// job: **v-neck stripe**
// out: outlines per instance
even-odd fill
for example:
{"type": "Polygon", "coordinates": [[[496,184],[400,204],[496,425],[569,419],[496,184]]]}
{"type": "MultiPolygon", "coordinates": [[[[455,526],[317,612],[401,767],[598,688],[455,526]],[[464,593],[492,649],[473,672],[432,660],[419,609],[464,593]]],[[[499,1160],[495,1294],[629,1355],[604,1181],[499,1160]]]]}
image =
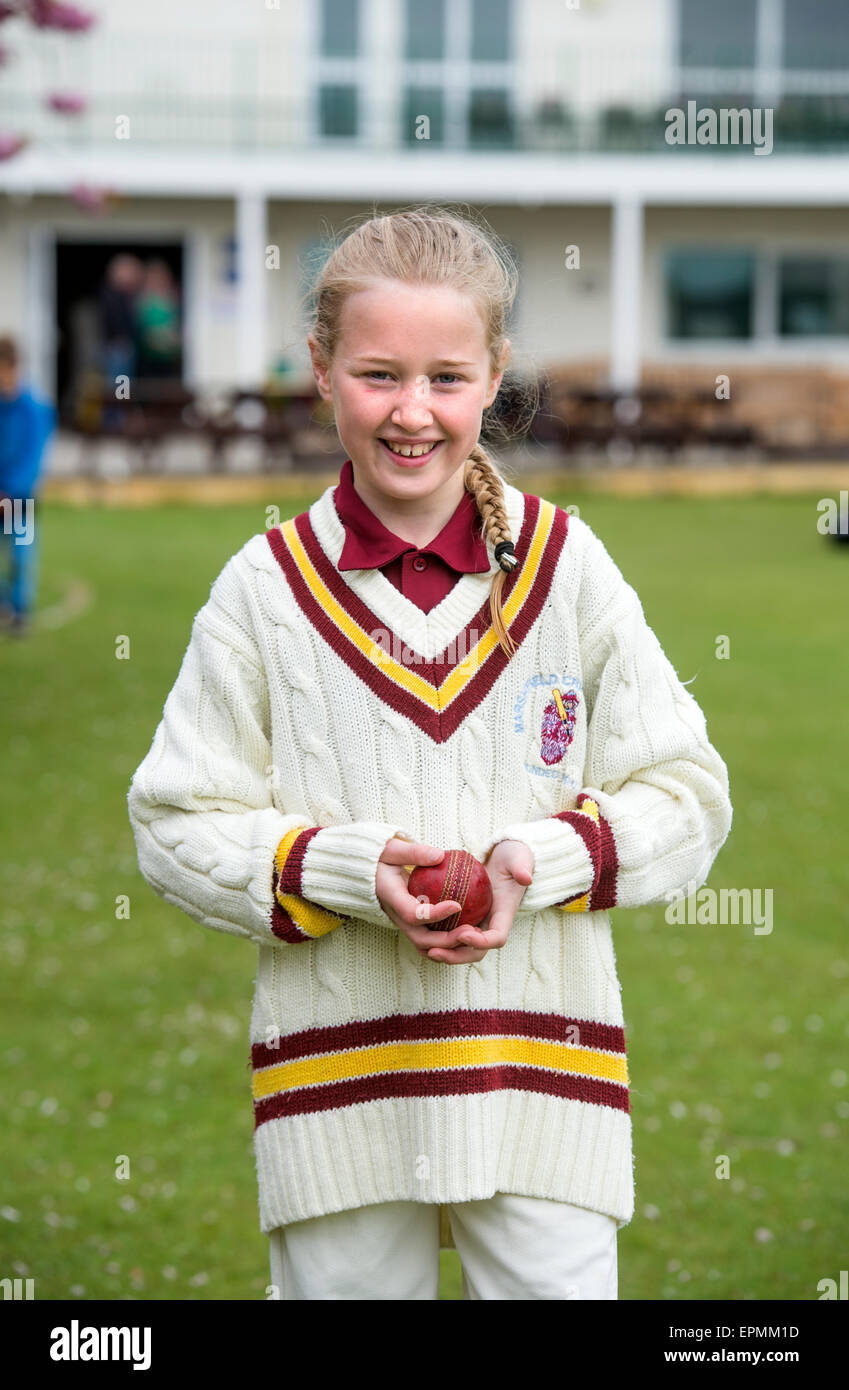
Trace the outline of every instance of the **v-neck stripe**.
{"type": "MultiPolygon", "coordinates": [[[[301,610],[340,658],[385,703],[407,717],[437,743],[446,742],[469,712],[483,699],[509,661],[492,626],[488,593],[469,621],[451,636],[444,650],[430,660],[413,649],[402,633],[391,629],[353,590],[322,548],[308,511],[265,534],[301,610]],[[387,632],[392,642],[388,652],[371,634],[387,632]],[[393,653],[406,647],[411,663],[398,661],[393,653]]],[[[554,570],[568,531],[568,514],[554,504],[524,493],[524,517],[515,551],[520,563],[507,579],[501,595],[505,626],[519,647],[537,616],[550,590],[554,570]]],[[[462,576],[460,584],[479,576],[462,576]]]]}

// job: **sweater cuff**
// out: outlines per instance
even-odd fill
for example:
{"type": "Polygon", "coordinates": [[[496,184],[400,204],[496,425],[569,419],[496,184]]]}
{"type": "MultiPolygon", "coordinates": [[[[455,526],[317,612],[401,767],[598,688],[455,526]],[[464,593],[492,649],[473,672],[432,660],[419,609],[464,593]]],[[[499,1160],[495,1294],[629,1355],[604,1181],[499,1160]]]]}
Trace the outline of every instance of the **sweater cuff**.
{"type": "Polygon", "coordinates": [[[578,810],[558,813],[539,821],[515,824],[502,829],[486,843],[479,856],[483,860],[488,856],[495,844],[505,839],[516,839],[527,845],[534,855],[533,880],[520,901],[519,911],[537,911],[554,906],[568,912],[583,912],[606,909],[615,903],[615,879],[616,859],[612,835],[595,801],[582,793],[577,797],[578,810]]]}
{"type": "Polygon", "coordinates": [[[275,852],[272,879],[274,902],[270,924],[272,933],[279,938],[293,944],[317,939],[342,925],[345,919],[342,914],[331,912],[308,899],[303,886],[303,861],[307,847],[320,828],[303,825],[290,830],[280,841],[275,852]]]}
{"type": "Polygon", "coordinates": [[[412,841],[415,837],[404,828],[384,823],[363,821],[328,827],[302,827],[283,839],[274,858],[279,877],[275,892],[278,909],[292,918],[300,940],[314,939],[350,920],[359,920],[397,930],[397,925],[384,911],[377,897],[375,888],[376,868],[386,844],[393,836],[412,841]]]}

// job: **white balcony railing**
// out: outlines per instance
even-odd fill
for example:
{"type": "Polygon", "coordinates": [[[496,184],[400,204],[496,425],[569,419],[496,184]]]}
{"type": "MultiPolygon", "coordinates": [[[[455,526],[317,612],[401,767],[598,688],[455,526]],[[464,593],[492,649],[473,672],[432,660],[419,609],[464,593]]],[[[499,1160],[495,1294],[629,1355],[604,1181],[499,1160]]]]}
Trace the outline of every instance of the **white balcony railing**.
{"type": "Polygon", "coordinates": [[[691,99],[716,106],[772,106],[775,150],[849,148],[849,71],[770,73],[770,102],[764,102],[763,74],[751,68],[671,68],[657,48],[611,50],[610,46],[559,46],[536,85],[517,82],[515,69],[506,64],[503,85],[488,99],[479,92],[442,89],[442,105],[466,116],[440,124],[437,100],[429,141],[416,140],[404,83],[404,65],[378,75],[365,67],[338,100],[337,133],[329,134],[318,81],[294,95],[287,52],[250,40],[227,41],[169,36],[166,42],[93,34],[74,44],[31,45],[0,70],[0,134],[24,134],[41,145],[81,149],[119,146],[130,158],[134,150],[170,148],[234,152],[267,152],[332,148],[407,149],[423,156],[437,149],[582,151],[665,150],[665,112],[691,99]],[[77,91],[89,101],[84,114],[64,117],[46,107],[49,92],[77,91]]]}

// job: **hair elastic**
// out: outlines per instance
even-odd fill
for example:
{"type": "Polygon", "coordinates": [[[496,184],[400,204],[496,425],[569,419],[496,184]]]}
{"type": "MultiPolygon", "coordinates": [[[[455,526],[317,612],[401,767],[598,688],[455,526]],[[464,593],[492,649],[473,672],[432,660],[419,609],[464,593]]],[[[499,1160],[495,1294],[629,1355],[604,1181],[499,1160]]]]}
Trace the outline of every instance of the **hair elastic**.
{"type": "Polygon", "coordinates": [[[494,556],[501,568],[507,572],[512,571],[518,564],[518,559],[515,554],[515,548],[512,541],[500,541],[494,548],[494,556]],[[502,562],[502,555],[506,557],[502,562]]]}

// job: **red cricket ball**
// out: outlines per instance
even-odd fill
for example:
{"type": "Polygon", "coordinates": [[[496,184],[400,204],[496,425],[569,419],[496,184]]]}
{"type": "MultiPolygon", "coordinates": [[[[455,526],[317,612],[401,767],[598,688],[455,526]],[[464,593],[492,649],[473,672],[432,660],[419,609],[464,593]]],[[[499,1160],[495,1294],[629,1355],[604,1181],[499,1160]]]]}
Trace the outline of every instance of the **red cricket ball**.
{"type": "Polygon", "coordinates": [[[432,904],[452,900],[461,904],[462,911],[434,923],[425,923],[430,930],[448,931],[462,924],[478,925],[489,913],[492,903],[492,886],[485,866],[471,854],[461,849],[447,851],[440,861],[432,865],[416,866],[411,873],[408,882],[408,890],[415,898],[424,898],[432,904]]]}

